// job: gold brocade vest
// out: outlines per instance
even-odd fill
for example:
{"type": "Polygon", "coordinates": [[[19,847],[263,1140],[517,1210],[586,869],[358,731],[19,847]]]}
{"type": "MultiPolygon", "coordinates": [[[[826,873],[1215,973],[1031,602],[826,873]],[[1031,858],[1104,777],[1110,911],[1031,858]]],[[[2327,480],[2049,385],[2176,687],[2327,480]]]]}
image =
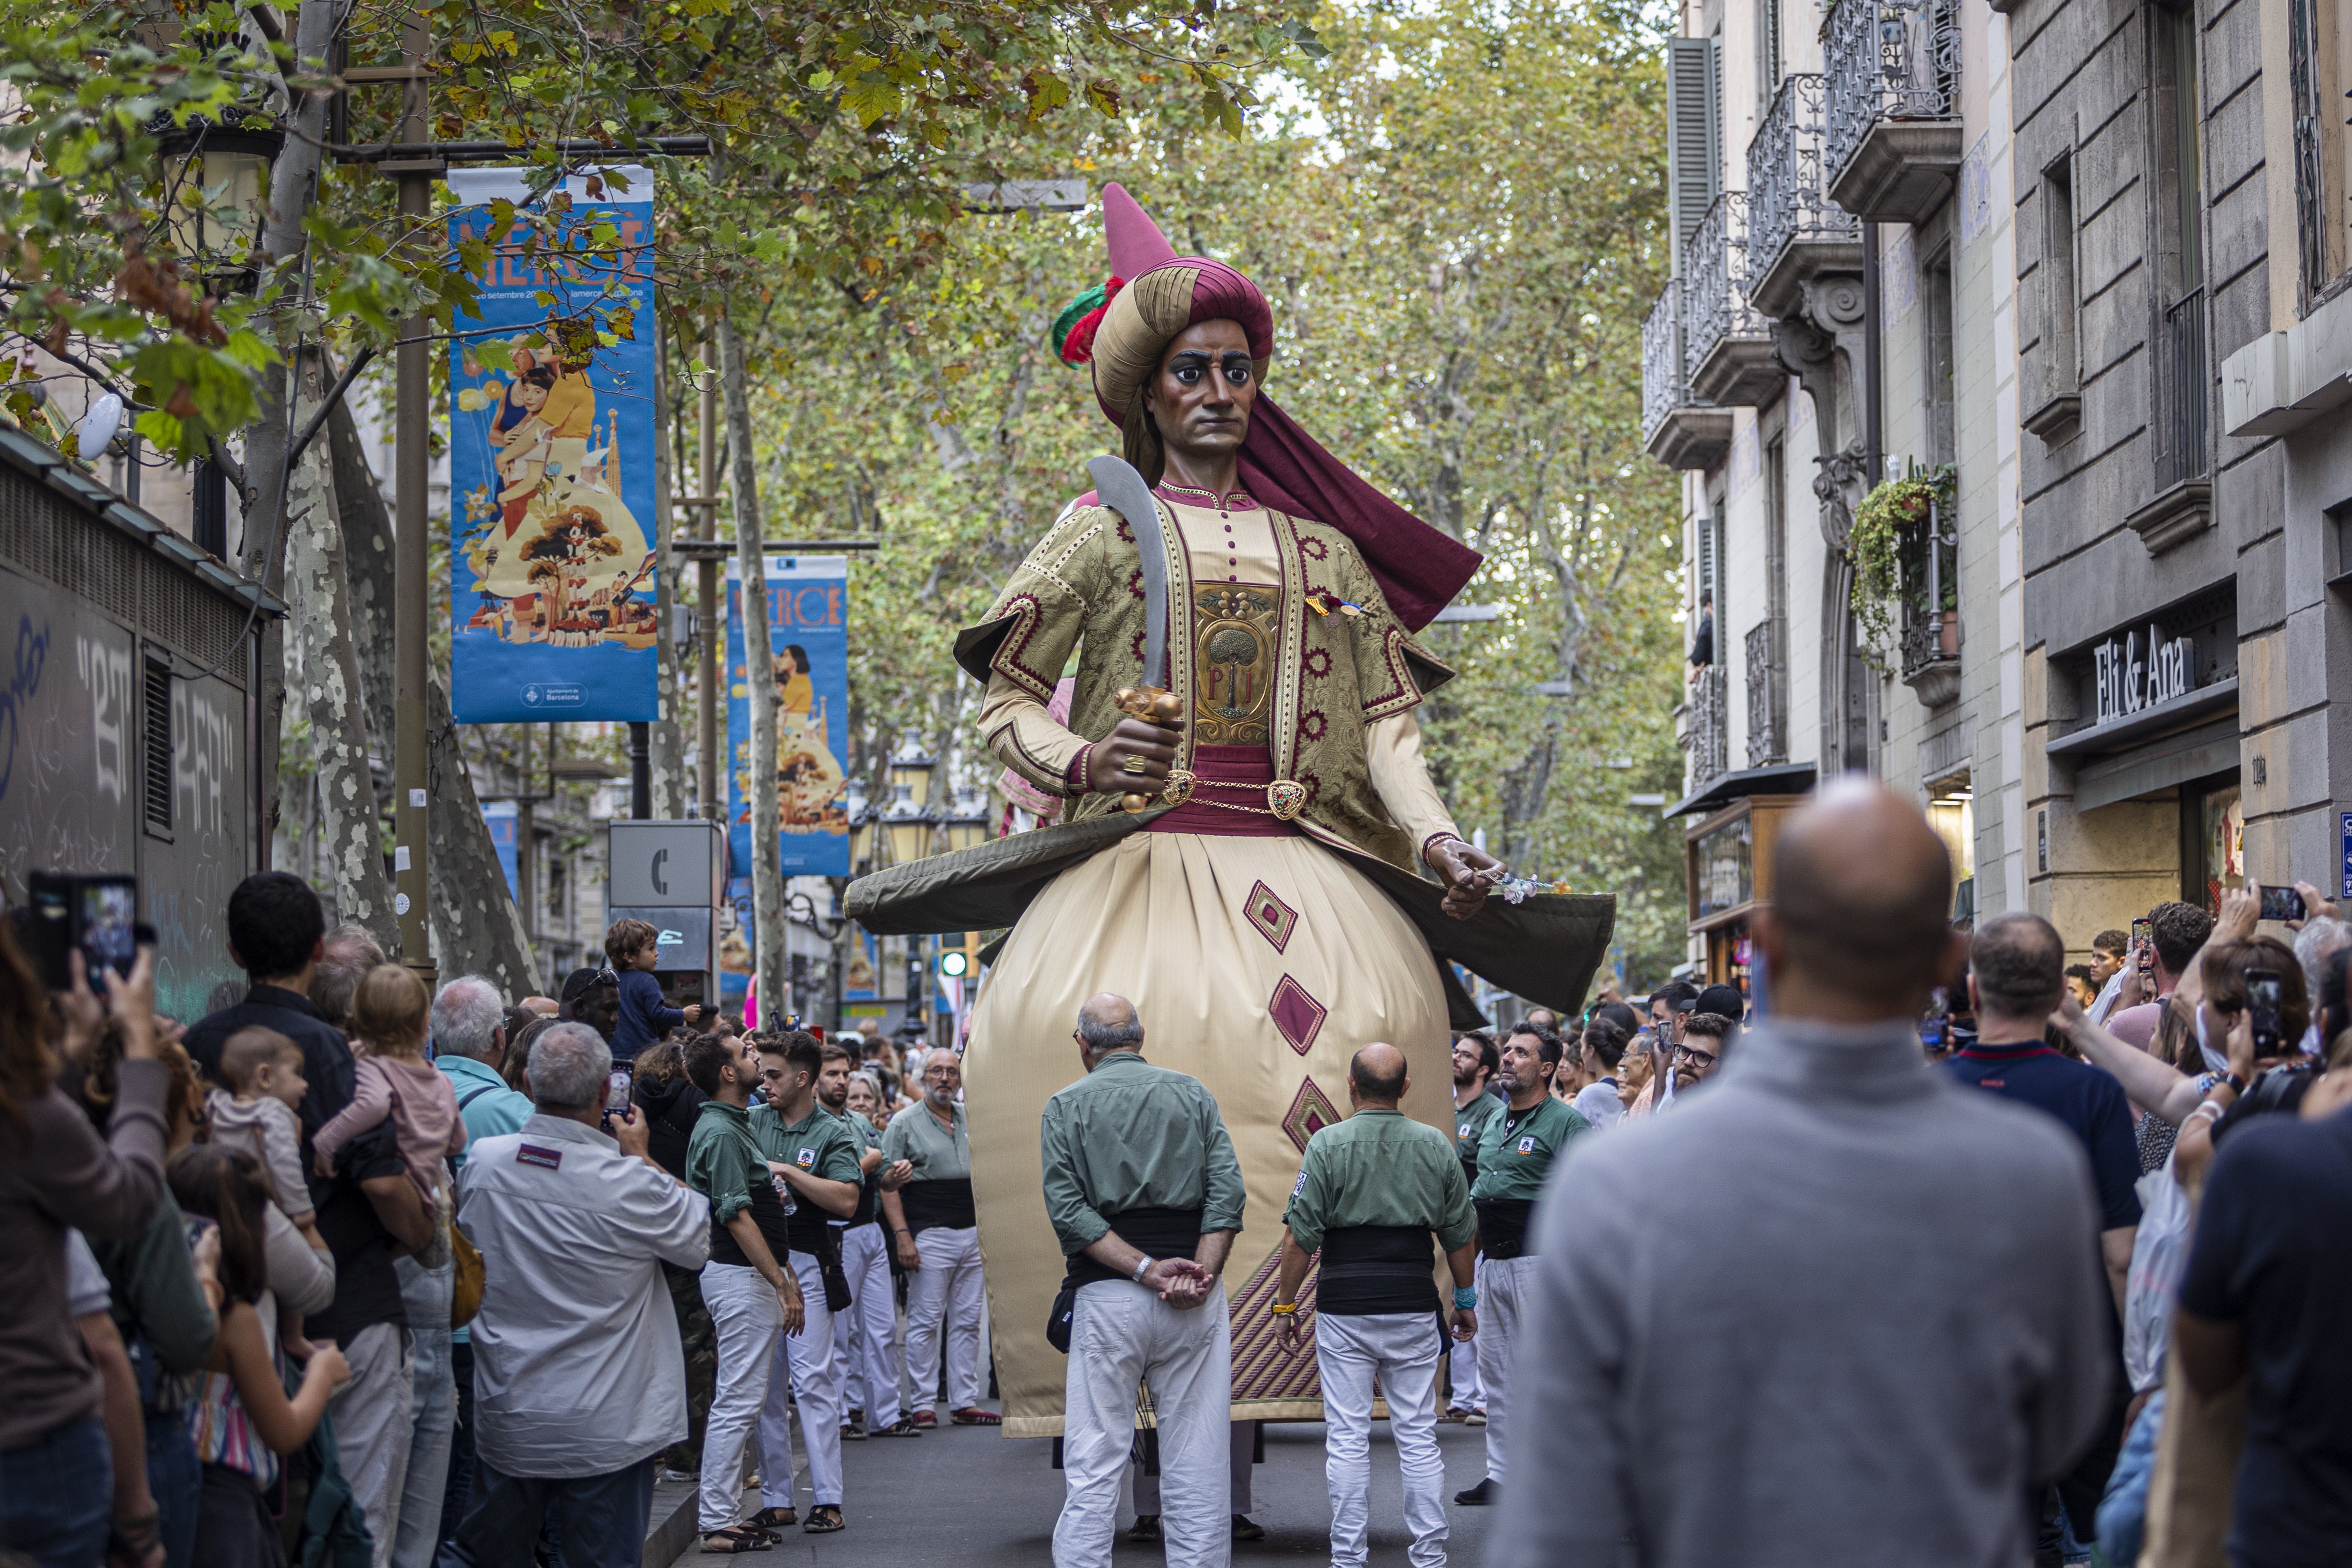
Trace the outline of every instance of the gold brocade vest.
{"type": "MultiPolygon", "coordinates": [[[[1176,767],[1190,769],[1196,745],[1266,745],[1276,780],[1294,780],[1303,791],[1302,823],[1418,873],[1417,848],[1387,813],[1369,777],[1365,732],[1370,721],[1413,707],[1453,673],[1424,651],[1394,616],[1360,555],[1339,529],[1267,509],[1283,580],[1277,588],[1193,581],[1181,532],[1161,505],[1170,593],[1170,685],[1188,716],[1176,767]]],[[[1092,505],[1075,508],[1030,550],[983,621],[958,637],[958,661],[978,680],[998,673],[1045,704],[1075,651],[1076,665],[1069,728],[1089,740],[1106,737],[1120,718],[1114,694],[1140,679],[1145,602],[1135,536],[1116,511],[1092,505]]],[[[1080,821],[1118,809],[1117,795],[1088,792],[1070,800],[1064,820],[1080,821]]]]}

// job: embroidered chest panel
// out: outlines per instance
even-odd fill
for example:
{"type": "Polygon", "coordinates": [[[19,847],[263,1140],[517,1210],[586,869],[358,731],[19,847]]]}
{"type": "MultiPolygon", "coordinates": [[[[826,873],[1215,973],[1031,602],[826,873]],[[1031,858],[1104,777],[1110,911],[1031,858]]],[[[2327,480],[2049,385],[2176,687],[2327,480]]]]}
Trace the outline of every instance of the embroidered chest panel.
{"type": "Polygon", "coordinates": [[[1255,584],[1202,583],[1192,588],[1192,708],[1196,744],[1218,746],[1267,746],[1281,643],[1281,590],[1255,584]]]}

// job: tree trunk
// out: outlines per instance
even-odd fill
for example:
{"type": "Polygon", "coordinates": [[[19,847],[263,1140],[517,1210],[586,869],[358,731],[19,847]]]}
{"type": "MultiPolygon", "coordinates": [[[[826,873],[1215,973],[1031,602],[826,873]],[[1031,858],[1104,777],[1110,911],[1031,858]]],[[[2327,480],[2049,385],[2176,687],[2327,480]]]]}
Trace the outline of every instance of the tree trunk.
{"type": "MultiPolygon", "coordinates": [[[[365,708],[354,646],[341,531],[328,452],[315,442],[302,455],[290,478],[288,494],[289,620],[299,645],[300,706],[309,724],[319,788],[325,848],[340,917],[366,928],[388,955],[399,954],[399,932],[384,868],[378,804],[370,767],[365,708]]],[[[320,407],[327,390],[322,354],[310,350],[292,368],[297,382],[296,414],[307,420],[320,407]]]]}
{"type": "Polygon", "coordinates": [[[729,319],[721,315],[716,328],[730,447],[733,510],[737,523],[749,695],[751,755],[749,762],[755,971],[762,1019],[789,1012],[784,902],[777,788],[777,687],[767,670],[771,640],[767,612],[761,516],[758,495],[743,342],[729,319]]]}
{"type": "MultiPolygon", "coordinates": [[[[659,709],[649,731],[653,817],[663,821],[687,818],[688,791],[680,717],[685,693],[674,629],[675,606],[677,602],[677,564],[671,549],[675,523],[669,439],[664,430],[655,442],[655,482],[656,492],[656,591],[659,709]]],[[[670,416],[664,336],[656,328],[654,404],[663,420],[670,416]]]]}
{"type": "MultiPolygon", "coordinates": [[[[278,520],[286,512],[290,476],[286,470],[290,439],[286,410],[292,388],[287,365],[269,366],[261,379],[257,416],[247,429],[244,459],[242,570],[273,593],[283,591],[289,540],[278,520]]],[[[271,169],[269,208],[265,217],[260,249],[271,258],[299,259],[308,243],[305,227],[320,162],[330,94],[312,89],[289,105],[290,132],[271,169]]],[[[286,697],[281,666],[285,631],[273,622],[264,631],[257,708],[260,719],[261,799],[276,801],[280,726],[286,697]]],[[[334,0],[301,0],[294,33],[296,59],[288,78],[313,74],[324,79],[336,19],[334,0]]]]}
{"type": "Polygon", "coordinates": [[[342,528],[346,580],[350,590],[351,621],[369,732],[385,777],[390,778],[394,713],[393,612],[394,548],[390,509],[365,453],[347,400],[338,400],[320,439],[328,443],[339,516],[342,528]]]}
{"type": "Polygon", "coordinates": [[[428,832],[431,923],[440,974],[445,981],[463,973],[487,977],[507,998],[519,998],[541,989],[525,928],[481,811],[453,717],[446,683],[436,674],[430,682],[427,747],[428,832]]]}

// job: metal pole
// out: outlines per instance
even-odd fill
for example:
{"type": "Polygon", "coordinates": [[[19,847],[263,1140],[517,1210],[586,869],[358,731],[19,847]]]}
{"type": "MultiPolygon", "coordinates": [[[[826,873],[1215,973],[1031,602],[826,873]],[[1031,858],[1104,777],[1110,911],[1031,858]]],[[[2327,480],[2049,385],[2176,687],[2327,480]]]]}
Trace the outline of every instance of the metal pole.
{"type": "Polygon", "coordinates": [[[632,721],[629,726],[629,752],[632,785],[631,816],[637,820],[649,820],[652,815],[651,794],[651,767],[648,721],[632,721]]]}
{"type": "MultiPolygon", "coordinates": [[[[718,717],[721,672],[721,609],[719,598],[719,563],[714,556],[698,559],[699,667],[698,673],[698,790],[704,817],[723,821],[724,809],[720,789],[720,742],[718,717]]],[[[717,462],[717,390],[715,371],[707,370],[698,391],[698,415],[699,538],[716,539],[718,466],[717,462]]],[[[706,343],[698,355],[707,367],[715,362],[712,349],[706,343]]]]}
{"type": "Polygon", "coordinates": [[[1863,225],[1864,329],[1864,437],[1866,466],[1865,493],[1884,481],[1882,401],[1883,371],[1883,319],[1879,267],[1879,225],[1868,222],[1863,225]]]}
{"type": "MultiPolygon", "coordinates": [[[[394,775],[395,845],[394,904],[404,963],[432,987],[436,977],[429,943],[429,813],[427,806],[427,496],[429,438],[427,335],[431,320],[421,314],[404,320],[396,357],[394,649],[395,653],[394,775]]],[[[421,12],[412,11],[403,27],[403,63],[419,70],[404,86],[403,137],[420,142],[431,135],[422,69],[430,51],[429,27],[421,12]]],[[[395,165],[399,213],[406,225],[419,225],[428,212],[436,167],[420,161],[395,165]]]]}

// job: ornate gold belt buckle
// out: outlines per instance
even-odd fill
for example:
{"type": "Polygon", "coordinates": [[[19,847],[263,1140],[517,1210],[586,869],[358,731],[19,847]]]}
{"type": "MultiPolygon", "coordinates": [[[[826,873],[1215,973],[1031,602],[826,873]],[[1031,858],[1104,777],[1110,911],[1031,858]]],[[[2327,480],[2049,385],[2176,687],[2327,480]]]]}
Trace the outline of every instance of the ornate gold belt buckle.
{"type": "Polygon", "coordinates": [[[1307,792],[1303,785],[1290,779],[1278,779],[1266,786],[1266,797],[1273,812],[1278,820],[1288,821],[1296,818],[1307,801],[1307,792]]]}
{"type": "Polygon", "coordinates": [[[1181,768],[1171,770],[1166,777],[1160,795],[1160,802],[1171,806],[1181,806],[1192,797],[1196,782],[1196,774],[1181,768]]]}

